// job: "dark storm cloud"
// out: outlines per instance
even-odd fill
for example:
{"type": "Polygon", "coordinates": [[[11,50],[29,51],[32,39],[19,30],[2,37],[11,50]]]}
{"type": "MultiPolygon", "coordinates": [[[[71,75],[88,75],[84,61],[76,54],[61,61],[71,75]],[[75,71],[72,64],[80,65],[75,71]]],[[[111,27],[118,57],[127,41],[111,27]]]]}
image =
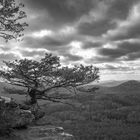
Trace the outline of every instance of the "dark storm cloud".
{"type": "Polygon", "coordinates": [[[127,53],[140,52],[140,42],[131,42],[125,41],[121,43],[118,43],[118,49],[125,51],[127,53]]]}
{"type": "Polygon", "coordinates": [[[71,53],[67,51],[64,55],[63,53],[63,59],[61,59],[61,62],[66,65],[70,65],[74,63],[74,64],[77,63],[79,64],[79,61],[83,60],[83,57],[77,55],[71,54],[71,53]]]}
{"type": "Polygon", "coordinates": [[[100,49],[99,53],[100,51],[100,55],[106,56],[110,58],[111,59],[115,59],[125,55],[127,53],[125,52],[121,49],[113,49],[107,48],[103,48],[101,49],[100,49]]]}
{"type": "MultiPolygon", "coordinates": [[[[126,20],[130,13],[131,8],[138,2],[140,1],[138,0],[103,0],[102,3],[102,5],[106,5],[108,7],[104,14],[103,12],[102,15],[104,17],[100,18],[102,19],[96,20],[96,18],[98,19],[98,17],[97,18],[95,15],[95,20],[91,21],[93,22],[89,22],[88,20],[85,22],[81,22],[78,26],[78,30],[80,35],[81,34],[93,36],[100,36],[108,31],[112,29],[116,29],[117,27],[116,20],[126,20]]],[[[135,29],[132,28],[132,35],[130,30],[130,33],[132,37],[134,33],[135,35],[135,29]]],[[[133,27],[136,28],[137,30],[137,27],[133,27]]],[[[94,18],[94,17],[90,17],[93,18],[94,18]]],[[[128,36],[130,36],[129,34],[128,36]]],[[[98,13],[97,15],[98,16],[98,13]]]]}
{"type": "Polygon", "coordinates": [[[140,58],[140,50],[139,52],[135,52],[127,55],[127,58],[124,60],[129,61],[136,60],[140,58]]]}
{"type": "Polygon", "coordinates": [[[117,58],[112,58],[108,56],[104,56],[100,54],[98,54],[98,55],[89,59],[84,60],[85,63],[88,64],[95,64],[108,63],[119,62],[119,61],[115,59],[117,58]]]}
{"type": "Polygon", "coordinates": [[[68,53],[64,55],[67,62],[68,61],[78,61],[83,59],[83,57],[77,55],[73,55],[73,54],[68,53]]]}
{"type": "Polygon", "coordinates": [[[34,12],[38,12],[42,15],[43,13],[44,17],[44,22],[48,15],[50,19],[50,21],[52,21],[52,24],[58,24],[60,25],[73,22],[79,19],[80,19],[80,17],[88,13],[93,7],[93,0],[24,0],[25,2],[27,7],[32,9],[34,12]]]}
{"type": "Polygon", "coordinates": [[[93,42],[87,41],[83,43],[82,48],[85,49],[97,48],[102,46],[104,44],[101,42],[93,42]]]}
{"type": "MultiPolygon", "coordinates": [[[[120,0],[118,1],[115,2],[119,4],[119,1],[120,1],[120,4],[124,5],[124,4],[126,5],[121,7],[123,8],[118,9],[118,14],[120,10],[121,13],[119,14],[123,16],[121,17],[125,17],[122,20],[121,24],[119,25],[113,30],[109,32],[108,31],[107,37],[108,39],[114,41],[115,39],[115,41],[128,39],[135,38],[139,38],[140,36],[140,10],[139,12],[140,5],[140,1],[138,0],[133,0],[135,1],[130,0],[126,1],[128,0],[121,1],[120,0]]],[[[113,9],[110,9],[110,13],[113,14],[113,9]]],[[[115,10],[115,7],[114,8],[115,10]]]]}
{"type": "Polygon", "coordinates": [[[115,26],[115,24],[111,21],[107,19],[103,20],[90,22],[86,22],[82,23],[78,26],[78,30],[79,34],[94,36],[100,36],[105,33],[110,29],[113,29],[115,26]]]}
{"type": "Polygon", "coordinates": [[[60,49],[66,49],[62,47],[64,47],[64,46],[69,44],[71,41],[70,37],[69,39],[63,38],[47,37],[38,38],[30,37],[26,37],[22,43],[22,46],[27,46],[29,48],[43,48],[51,51],[55,51],[56,49],[56,51],[60,49]]]}
{"type": "MultiPolygon", "coordinates": [[[[108,30],[117,28],[116,27],[116,23],[113,21],[119,19],[125,20],[128,16],[133,5],[140,1],[138,0],[39,0],[22,0],[25,4],[25,5],[30,11],[29,15],[32,14],[37,18],[35,18],[31,20],[29,18],[29,26],[30,24],[29,30],[34,31],[32,30],[36,30],[36,31],[41,29],[50,28],[55,31],[61,27],[61,29],[64,25],[68,25],[74,22],[78,22],[84,15],[89,16],[89,12],[97,8],[99,4],[103,4],[100,8],[101,11],[104,4],[107,8],[108,9],[104,12],[106,13],[100,20],[96,20],[88,21],[80,22],[77,28],[79,35],[101,36],[101,35],[106,33],[108,30]]],[[[135,27],[125,34],[125,36],[127,36],[130,38],[139,35],[139,27],[135,27]]],[[[115,36],[110,36],[110,39],[114,39],[116,38],[120,39],[124,37],[123,33],[121,36],[120,34],[115,36]]],[[[97,17],[98,19],[98,15],[97,13],[97,17]]],[[[93,18],[95,17],[90,17],[93,18]]]]}
{"type": "Polygon", "coordinates": [[[106,69],[111,70],[115,70],[119,68],[109,64],[107,64],[101,69],[106,70],[106,69]]]}
{"type": "Polygon", "coordinates": [[[115,33],[108,36],[109,39],[113,41],[124,40],[124,39],[139,38],[140,36],[140,21],[139,19],[136,23],[133,21],[132,20],[133,24],[132,25],[124,27],[118,28],[118,31],[115,33]]]}
{"type": "Polygon", "coordinates": [[[114,60],[123,56],[125,57],[124,60],[132,60],[140,58],[139,56],[140,50],[140,42],[129,42],[125,41],[125,42],[118,43],[117,46],[119,47],[115,48],[102,48],[99,50],[99,54],[103,56],[105,56],[109,59],[112,60],[112,59],[114,60]]]}
{"type": "Polygon", "coordinates": [[[130,10],[134,4],[137,4],[135,3],[139,2],[139,0],[105,0],[109,5],[108,14],[107,12],[108,16],[109,17],[113,17],[111,18],[115,17],[114,18],[122,19],[126,19],[128,17],[130,10]]]}

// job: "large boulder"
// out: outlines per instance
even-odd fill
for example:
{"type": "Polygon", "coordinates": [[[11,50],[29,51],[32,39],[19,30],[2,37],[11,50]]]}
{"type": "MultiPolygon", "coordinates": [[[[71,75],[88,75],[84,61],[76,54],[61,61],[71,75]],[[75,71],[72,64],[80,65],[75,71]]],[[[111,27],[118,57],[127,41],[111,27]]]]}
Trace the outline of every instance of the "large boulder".
{"type": "Polygon", "coordinates": [[[13,117],[11,119],[10,123],[11,127],[15,128],[19,128],[26,127],[33,122],[34,118],[34,115],[30,112],[32,111],[26,110],[17,109],[17,110],[11,112],[11,114],[13,117]]]}
{"type": "MultiPolygon", "coordinates": [[[[11,128],[18,128],[25,127],[31,123],[34,119],[34,116],[30,110],[26,110],[20,109],[18,104],[16,104],[16,103],[13,99],[6,97],[2,97],[4,96],[0,97],[0,111],[1,115],[0,117],[4,119],[6,123],[5,125],[6,125],[11,128]]],[[[3,127],[2,125],[1,127],[3,127]]]]}

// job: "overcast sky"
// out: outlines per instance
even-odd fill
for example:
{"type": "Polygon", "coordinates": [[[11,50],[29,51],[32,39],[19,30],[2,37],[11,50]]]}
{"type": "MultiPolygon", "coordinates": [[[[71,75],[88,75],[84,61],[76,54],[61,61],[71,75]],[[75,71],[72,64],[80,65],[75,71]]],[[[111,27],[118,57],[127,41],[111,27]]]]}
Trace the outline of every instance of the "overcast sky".
{"type": "Polygon", "coordinates": [[[0,65],[2,65],[2,60],[12,60],[16,59],[25,58],[25,57],[34,59],[39,60],[39,58],[43,56],[45,52],[50,52],[56,55],[60,56],[61,62],[63,65],[86,64],[84,65],[92,64],[99,67],[101,72],[101,80],[105,80],[140,79],[140,0],[21,0],[25,5],[24,9],[27,13],[27,19],[25,19],[29,26],[25,31],[24,39],[20,42],[12,41],[8,42],[7,44],[1,41],[0,48],[0,65]]]}

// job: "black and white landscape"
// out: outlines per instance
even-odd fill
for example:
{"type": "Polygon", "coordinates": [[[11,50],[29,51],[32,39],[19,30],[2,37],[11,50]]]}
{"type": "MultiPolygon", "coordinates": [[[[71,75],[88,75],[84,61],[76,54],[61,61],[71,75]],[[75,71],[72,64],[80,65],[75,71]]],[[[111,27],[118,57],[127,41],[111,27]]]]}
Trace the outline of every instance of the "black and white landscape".
{"type": "Polygon", "coordinates": [[[140,0],[0,0],[0,140],[140,140],[140,47],[140,0]]]}

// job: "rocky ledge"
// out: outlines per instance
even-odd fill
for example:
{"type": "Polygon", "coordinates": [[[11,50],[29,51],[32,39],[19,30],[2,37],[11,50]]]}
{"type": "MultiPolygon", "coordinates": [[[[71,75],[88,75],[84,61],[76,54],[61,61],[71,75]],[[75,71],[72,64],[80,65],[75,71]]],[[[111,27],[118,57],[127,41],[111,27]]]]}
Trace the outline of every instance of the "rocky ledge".
{"type": "Polygon", "coordinates": [[[18,137],[22,140],[74,140],[74,139],[73,135],[66,133],[65,133],[63,128],[61,127],[50,126],[46,125],[47,126],[34,126],[30,127],[26,130],[25,131],[21,130],[16,131],[16,133],[15,133],[17,137],[18,137]]]}
{"type": "Polygon", "coordinates": [[[12,99],[5,97],[0,96],[0,132],[3,131],[5,132],[10,126],[10,128],[14,128],[13,131],[13,136],[11,137],[5,137],[6,135],[1,136],[1,132],[0,135],[0,140],[74,140],[74,139],[73,135],[66,133],[62,127],[50,126],[46,125],[34,126],[30,126],[30,125],[35,119],[34,113],[33,115],[31,110],[24,110],[19,107],[12,99]],[[22,127],[26,126],[26,129],[18,129],[20,128],[24,128],[22,127]]]}
{"type": "Polygon", "coordinates": [[[6,97],[0,96],[0,122],[5,122],[4,124],[0,123],[0,131],[4,126],[2,125],[5,125],[5,127],[16,128],[25,127],[30,124],[32,123],[35,118],[31,111],[30,110],[26,110],[20,109],[20,108],[13,99],[6,97]]]}

